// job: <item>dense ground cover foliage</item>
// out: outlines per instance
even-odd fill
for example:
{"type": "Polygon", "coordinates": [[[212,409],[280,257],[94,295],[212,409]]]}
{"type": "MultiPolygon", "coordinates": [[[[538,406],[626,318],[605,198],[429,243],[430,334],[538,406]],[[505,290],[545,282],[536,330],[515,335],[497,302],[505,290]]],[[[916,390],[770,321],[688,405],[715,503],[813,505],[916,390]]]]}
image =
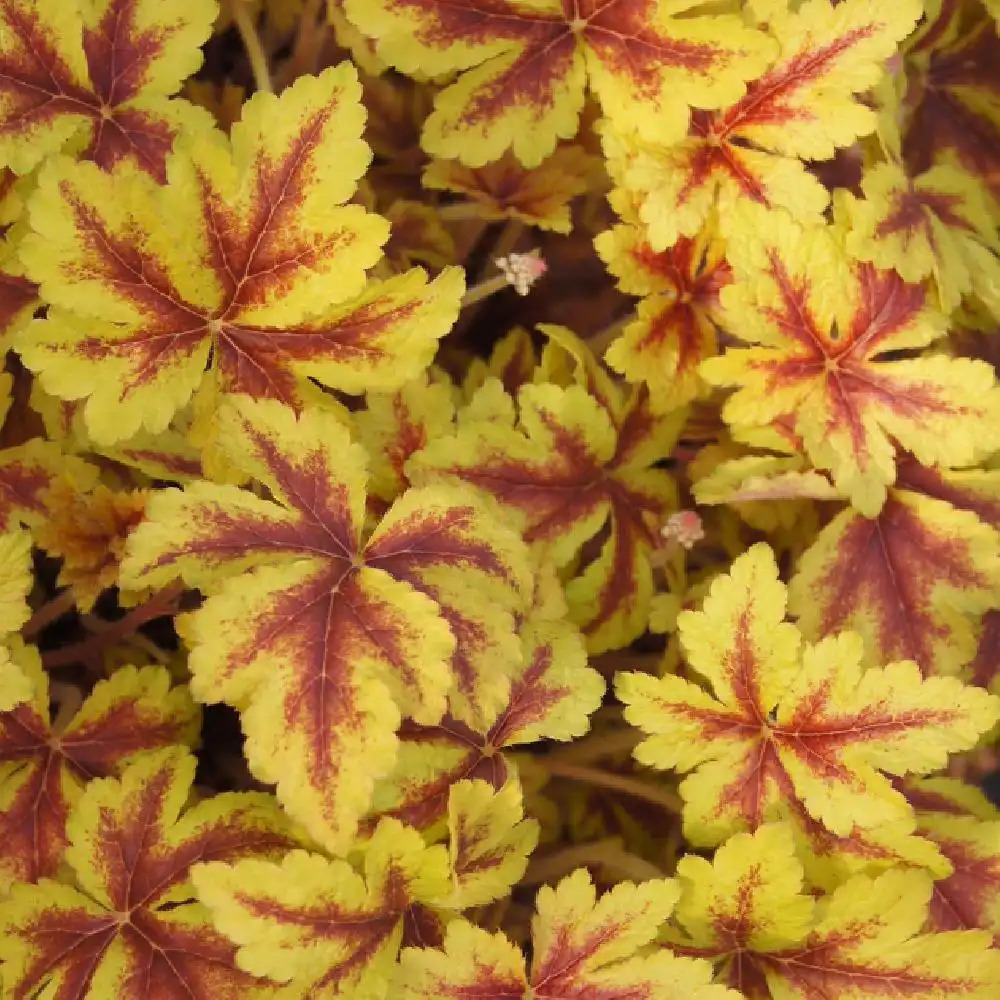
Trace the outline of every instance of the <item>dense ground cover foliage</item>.
{"type": "Polygon", "coordinates": [[[994,805],[1000,708],[1000,8],[984,0],[223,0],[0,0],[0,596],[0,995],[11,1000],[225,1000],[239,997],[368,1000],[995,1000],[1000,994],[1000,815],[994,805]]]}

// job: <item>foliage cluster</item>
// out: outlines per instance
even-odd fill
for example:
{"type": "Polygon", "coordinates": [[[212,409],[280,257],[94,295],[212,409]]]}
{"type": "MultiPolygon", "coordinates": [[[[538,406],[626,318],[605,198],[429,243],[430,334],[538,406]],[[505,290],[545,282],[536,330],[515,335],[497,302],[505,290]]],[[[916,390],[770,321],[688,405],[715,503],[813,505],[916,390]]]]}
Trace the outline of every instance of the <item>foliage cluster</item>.
{"type": "Polygon", "coordinates": [[[0,993],[11,1000],[225,1000],[242,997],[426,1000],[995,1000],[1000,994],[1000,814],[983,791],[997,778],[1000,695],[1000,8],[995,0],[224,0],[0,0],[0,396],[0,993]]]}

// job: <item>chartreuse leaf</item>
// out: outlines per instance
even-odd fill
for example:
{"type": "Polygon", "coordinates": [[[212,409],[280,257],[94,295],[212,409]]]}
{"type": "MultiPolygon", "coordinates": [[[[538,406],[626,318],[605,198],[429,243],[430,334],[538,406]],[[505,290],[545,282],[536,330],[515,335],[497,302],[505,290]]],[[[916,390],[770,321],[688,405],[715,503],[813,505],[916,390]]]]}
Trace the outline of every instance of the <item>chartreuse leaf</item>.
{"type": "MultiPolygon", "coordinates": [[[[817,220],[829,201],[828,192],[802,161],[831,159],[838,148],[849,146],[876,127],[876,113],[853,97],[878,82],[885,63],[922,14],[921,0],[840,0],[810,0],[794,4],[779,2],[757,10],[781,51],[737,101],[715,112],[696,111],[686,139],[667,145],[645,145],[624,136],[607,141],[612,177],[639,202],[639,211],[654,249],[668,249],[681,236],[695,237],[717,206],[724,234],[737,231],[733,208],[743,202],[786,210],[799,220],[817,220]],[[620,156],[622,142],[631,152],[620,156]]],[[[627,133],[632,124],[611,112],[611,127],[627,133]]]]}
{"type": "Polygon", "coordinates": [[[606,114],[653,141],[673,141],[685,132],[690,106],[715,108],[742,97],[745,83],[765,67],[774,51],[770,40],[731,14],[711,15],[691,10],[703,6],[693,0],[464,0],[442,4],[433,0],[346,0],[347,16],[367,35],[377,40],[377,55],[404,73],[462,74],[439,94],[423,131],[423,145],[432,155],[458,159],[471,166],[482,166],[510,148],[525,166],[536,166],[555,150],[558,139],[575,136],[588,80],[606,114]]]}
{"type": "Polygon", "coordinates": [[[251,858],[231,864],[215,862],[196,866],[191,873],[200,901],[209,908],[214,925],[239,947],[236,964],[249,973],[282,982],[291,981],[313,1000],[337,996],[383,998],[402,941],[411,936],[426,904],[441,897],[448,891],[448,856],[443,845],[428,847],[417,832],[394,820],[385,819],[365,848],[362,876],[347,862],[300,851],[289,852],[280,863],[251,858]]]}
{"type": "MultiPolygon", "coordinates": [[[[1000,534],[970,510],[962,510],[943,499],[910,490],[895,489],[876,519],[866,518],[847,508],[828,524],[800,559],[789,587],[789,605],[804,635],[812,641],[848,628],[864,637],[865,665],[875,666],[900,658],[915,660],[927,674],[956,675],[976,655],[976,617],[995,605],[1000,581],[1000,534]]],[[[943,491],[962,504],[955,485],[943,491]]]]}
{"type": "Polygon", "coordinates": [[[453,434],[433,441],[407,463],[407,473],[415,484],[457,479],[482,489],[524,517],[524,536],[541,558],[560,568],[570,566],[585,544],[607,526],[610,532],[598,555],[568,586],[571,615],[584,628],[592,653],[627,644],[645,629],[652,589],[650,554],[659,542],[659,528],[676,501],[674,483],[669,474],[652,466],[671,452],[679,427],[676,417],[666,418],[651,414],[643,391],[635,392],[620,412],[612,412],[583,385],[560,386],[549,382],[522,386],[517,396],[518,423],[474,417],[479,398],[500,388],[492,379],[482,386],[453,434]]]}
{"type": "MultiPolygon", "coordinates": [[[[30,610],[26,599],[32,587],[34,578],[31,554],[31,539],[26,531],[15,530],[0,534],[0,642],[5,643],[4,637],[20,628],[30,618],[30,610]]],[[[31,698],[34,690],[33,680],[3,644],[0,648],[0,713],[5,713],[31,698]]]]}
{"type": "Polygon", "coordinates": [[[950,163],[939,164],[912,179],[899,163],[881,163],[869,168],[862,181],[864,200],[852,202],[850,209],[851,229],[846,238],[846,247],[851,254],[885,269],[894,269],[908,282],[934,277],[943,310],[951,313],[968,293],[977,292],[1000,318],[1000,242],[996,234],[997,217],[990,211],[989,197],[981,179],[950,163]]]}
{"type": "Polygon", "coordinates": [[[34,529],[47,517],[49,502],[48,493],[57,483],[77,491],[87,491],[97,480],[97,469],[78,458],[64,454],[56,444],[35,437],[22,445],[0,450],[0,530],[7,532],[21,523],[34,529]]]}
{"type": "Polygon", "coordinates": [[[917,664],[906,661],[864,671],[861,665],[862,642],[855,633],[842,633],[801,649],[798,631],[784,620],[785,594],[770,548],[758,543],[737,559],[728,574],[716,578],[701,611],[682,611],[677,620],[686,660],[710,685],[710,690],[677,676],[654,677],[636,672],[619,674],[615,690],[626,705],[625,718],[648,735],[634,751],[640,763],[692,773],[681,784],[686,834],[693,844],[716,844],[738,829],[752,829],[783,814],[786,800],[797,799],[808,813],[835,835],[848,836],[854,827],[867,828],[887,823],[913,824],[909,805],[882,774],[925,773],[944,766],[949,753],[968,748],[1000,718],[1000,699],[951,678],[922,679],[917,664]]]}
{"type": "Polygon", "coordinates": [[[0,859],[0,895],[16,880],[28,882],[57,874],[67,842],[67,816],[89,780],[119,775],[137,754],[180,743],[195,745],[200,731],[200,713],[185,686],[171,687],[169,672],[162,667],[120,667],[110,678],[100,681],[58,735],[51,730],[48,678],[36,650],[12,639],[11,650],[15,663],[30,685],[30,699],[0,714],[0,842],[5,846],[0,859]]]}
{"type": "Polygon", "coordinates": [[[543,887],[538,895],[532,926],[532,960],[528,971],[522,953],[500,933],[492,934],[460,919],[448,924],[443,950],[407,948],[402,953],[394,990],[400,1000],[462,1000],[471,996],[502,999],[530,997],[540,1000],[609,1000],[634,996],[656,1000],[736,1000],[740,995],[709,983],[711,970],[702,960],[678,957],[665,949],[646,950],[677,900],[678,890],[673,880],[654,880],[637,885],[624,881],[598,899],[588,873],[582,869],[563,879],[555,888],[543,887]]]}
{"type": "Polygon", "coordinates": [[[831,471],[837,486],[863,515],[876,516],[896,475],[894,440],[926,465],[962,466],[971,464],[1000,445],[1000,396],[992,368],[984,362],[939,356],[883,361],[887,352],[922,348],[946,332],[945,318],[931,306],[922,285],[906,285],[897,273],[847,261],[831,228],[816,226],[806,229],[779,215],[769,219],[748,209],[745,222],[754,225],[726,248],[737,278],[721,292],[728,327],[752,347],[730,350],[703,363],[700,371],[712,384],[738,387],[722,409],[725,420],[738,428],[762,427],[784,417],[791,422],[814,466],[831,471]]]}
{"type": "Polygon", "coordinates": [[[566,605],[554,574],[541,572],[536,582],[535,604],[519,630],[524,660],[513,673],[507,703],[491,726],[472,728],[449,715],[433,726],[422,726],[405,720],[400,730],[397,760],[393,773],[375,787],[373,801],[374,813],[393,815],[418,828],[429,828],[448,814],[450,788],[464,779],[484,779],[499,791],[513,770],[502,750],[546,739],[569,742],[587,732],[590,715],[600,706],[606,687],[601,675],[588,665],[585,646],[578,629],[565,619],[566,605]]]}
{"type": "Polygon", "coordinates": [[[185,101],[169,99],[202,63],[201,46],[209,37],[218,6],[209,0],[6,0],[0,6],[0,37],[4,39],[0,57],[0,163],[24,174],[72,139],[87,158],[108,169],[127,158],[162,181],[165,177],[165,162],[176,136],[211,127],[209,114],[185,101]]]}
{"type": "Polygon", "coordinates": [[[208,910],[195,900],[189,876],[190,865],[202,860],[233,860],[250,855],[280,853],[295,843],[291,828],[271,796],[255,793],[223,793],[184,810],[194,780],[195,758],[174,746],[145,755],[126,769],[120,780],[99,779],[88,785],[69,819],[67,857],[73,885],[42,879],[37,885],[15,884],[0,913],[0,957],[3,961],[5,990],[13,997],[45,996],[99,1000],[148,1000],[153,997],[183,997],[200,1000],[277,996],[276,988],[235,968],[233,946],[214,928],[208,910]]]}
{"type": "Polygon", "coordinates": [[[125,165],[109,175],[88,164],[58,158],[43,170],[29,209],[33,233],[24,238],[20,253],[29,276],[40,283],[51,309],[19,338],[18,348],[47,391],[64,399],[84,399],[88,433],[99,446],[132,437],[141,428],[161,433],[199,386],[210,356],[212,377],[204,391],[276,398],[296,407],[323,397],[309,379],[346,391],[392,390],[418,374],[432,359],[437,342],[455,319],[465,282],[459,269],[450,269],[429,283],[420,269],[380,282],[366,283],[365,270],[377,262],[389,231],[385,220],[347,204],[372,157],[361,136],[365,117],[356,70],[346,63],[313,76],[301,76],[278,97],[260,92],[248,102],[228,141],[216,133],[184,137],[169,160],[167,186],[125,165]]]}
{"type": "Polygon", "coordinates": [[[990,935],[979,931],[921,934],[933,883],[926,873],[915,870],[892,870],[874,878],[858,874],[818,901],[803,891],[801,866],[795,856],[790,831],[781,823],[733,836],[719,848],[712,861],[693,856],[683,857],[676,868],[683,892],[664,939],[682,953],[706,957],[716,963],[716,981],[738,987],[748,1000],[814,1000],[871,1000],[904,996],[932,1000],[991,1000],[1000,981],[1000,953],[989,949],[990,935]]]}
{"type": "Polygon", "coordinates": [[[441,485],[403,493],[372,533],[365,531],[365,456],[334,415],[310,408],[299,417],[279,402],[235,397],[218,416],[226,459],[269,489],[273,502],[236,488],[195,481],[182,491],[162,490],[151,499],[144,523],[131,535],[121,577],[127,586],[159,586],[178,576],[212,596],[181,624],[191,653],[192,690],[201,701],[226,701],[242,710],[249,766],[261,780],[277,783],[279,799],[319,840],[337,852],[350,845],[359,815],[368,808],[373,781],[392,769],[401,714],[432,725],[443,716],[448,697],[468,715],[496,716],[521,655],[513,620],[529,601],[532,572],[527,550],[514,531],[468,489],[441,485]]]}
{"type": "Polygon", "coordinates": [[[539,827],[536,819],[524,819],[520,787],[516,781],[508,781],[498,790],[484,780],[463,780],[451,786],[448,801],[449,850],[453,890],[444,903],[452,909],[462,909],[482,905],[505,897],[520,880],[526,870],[528,858],[538,841],[539,827]]]}

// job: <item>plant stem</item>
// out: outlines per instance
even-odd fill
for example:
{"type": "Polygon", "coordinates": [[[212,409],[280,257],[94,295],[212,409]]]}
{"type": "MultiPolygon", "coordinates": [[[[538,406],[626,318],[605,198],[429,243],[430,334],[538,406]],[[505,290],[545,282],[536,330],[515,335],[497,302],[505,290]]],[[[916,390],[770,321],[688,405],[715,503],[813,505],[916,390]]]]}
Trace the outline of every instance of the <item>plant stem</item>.
{"type": "Polygon", "coordinates": [[[71,588],[67,588],[48,601],[35,611],[21,629],[21,635],[26,640],[30,640],[52,623],[71,610],[76,605],[75,596],[71,588]]]}
{"type": "Polygon", "coordinates": [[[42,657],[46,670],[78,663],[87,663],[90,658],[100,653],[110,644],[126,637],[148,622],[158,618],[174,614],[185,586],[179,581],[155,593],[145,602],[132,609],[122,618],[116,621],[103,623],[97,631],[86,639],[63,648],[44,653],[42,657]]]}
{"type": "Polygon", "coordinates": [[[442,221],[461,222],[482,219],[482,209],[479,204],[469,201],[458,201],[452,203],[436,206],[437,215],[442,221]]]}
{"type": "Polygon", "coordinates": [[[616,876],[635,881],[643,881],[662,878],[664,874],[657,866],[643,858],[624,850],[621,839],[616,836],[601,840],[568,847],[548,855],[537,856],[530,863],[520,884],[535,885],[555,881],[574,869],[583,866],[598,866],[609,876],[616,876]]]}
{"type": "Polygon", "coordinates": [[[626,794],[658,806],[668,812],[674,814],[681,814],[683,804],[676,793],[624,775],[546,757],[538,757],[538,763],[546,769],[551,776],[582,782],[626,794]]]}
{"type": "Polygon", "coordinates": [[[232,17],[242,39],[254,78],[256,89],[268,93],[274,92],[265,51],[256,27],[243,0],[229,0],[229,6],[232,17]]]}
{"type": "Polygon", "coordinates": [[[506,277],[501,274],[485,280],[467,289],[461,301],[461,308],[464,309],[487,298],[499,291],[511,287],[506,277]]]}

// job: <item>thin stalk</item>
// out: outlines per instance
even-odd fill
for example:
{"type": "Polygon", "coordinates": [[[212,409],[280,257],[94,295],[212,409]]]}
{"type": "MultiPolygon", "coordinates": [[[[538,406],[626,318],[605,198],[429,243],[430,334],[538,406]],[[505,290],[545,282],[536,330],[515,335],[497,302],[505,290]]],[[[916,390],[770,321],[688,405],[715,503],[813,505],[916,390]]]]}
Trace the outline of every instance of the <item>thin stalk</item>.
{"type": "Polygon", "coordinates": [[[48,601],[35,611],[21,629],[21,635],[26,640],[30,640],[52,623],[74,608],[76,602],[75,595],[71,588],[67,588],[48,601]]]}
{"type": "Polygon", "coordinates": [[[553,882],[581,866],[598,866],[610,877],[640,882],[662,878],[665,874],[657,866],[643,858],[624,850],[621,839],[616,836],[589,843],[571,846],[545,856],[537,856],[530,863],[521,881],[521,885],[534,885],[553,882]]]}
{"type": "Polygon", "coordinates": [[[243,0],[229,0],[229,8],[234,22],[241,37],[249,62],[257,90],[269,93],[274,93],[266,54],[256,26],[243,0]]]}
{"type": "Polygon", "coordinates": [[[536,759],[552,776],[585,783],[629,795],[655,805],[673,814],[680,814],[682,810],[682,802],[676,793],[627,776],[565,761],[541,757],[536,759]]]}

